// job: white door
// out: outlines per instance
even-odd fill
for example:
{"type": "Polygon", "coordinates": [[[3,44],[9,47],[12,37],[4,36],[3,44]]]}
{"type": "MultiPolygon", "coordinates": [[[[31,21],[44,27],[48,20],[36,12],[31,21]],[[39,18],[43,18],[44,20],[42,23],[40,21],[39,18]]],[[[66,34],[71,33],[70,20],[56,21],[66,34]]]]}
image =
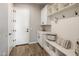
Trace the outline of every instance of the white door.
{"type": "Polygon", "coordinates": [[[28,9],[21,8],[17,8],[16,11],[16,27],[15,25],[16,29],[16,33],[15,34],[16,38],[15,36],[16,40],[16,45],[25,44],[29,43],[29,27],[30,29],[29,25],[30,15],[30,10],[28,9]]]}

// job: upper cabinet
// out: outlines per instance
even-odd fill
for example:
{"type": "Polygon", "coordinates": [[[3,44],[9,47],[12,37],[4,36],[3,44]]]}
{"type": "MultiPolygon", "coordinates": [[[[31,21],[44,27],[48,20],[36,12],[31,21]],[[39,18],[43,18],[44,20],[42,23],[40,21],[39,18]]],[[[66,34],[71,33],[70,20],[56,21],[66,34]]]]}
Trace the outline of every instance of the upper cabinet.
{"type": "Polygon", "coordinates": [[[57,12],[58,8],[57,9],[57,4],[56,3],[54,4],[49,4],[48,7],[48,15],[50,15],[56,12],[57,12]]]}
{"type": "Polygon", "coordinates": [[[45,6],[41,11],[41,25],[51,25],[51,20],[54,20],[56,24],[58,20],[64,18],[73,17],[79,15],[79,4],[75,3],[51,3],[53,4],[49,4],[45,5],[45,6]]]}
{"type": "Polygon", "coordinates": [[[56,3],[52,4],[49,4],[48,9],[48,16],[53,16],[62,12],[72,9],[76,7],[76,8],[79,7],[79,4],[75,3],[56,3]]]}
{"type": "Polygon", "coordinates": [[[48,5],[44,5],[46,6],[41,10],[41,25],[50,25],[50,21],[48,19],[48,15],[47,10],[48,12],[47,8],[48,10],[48,5]]]}

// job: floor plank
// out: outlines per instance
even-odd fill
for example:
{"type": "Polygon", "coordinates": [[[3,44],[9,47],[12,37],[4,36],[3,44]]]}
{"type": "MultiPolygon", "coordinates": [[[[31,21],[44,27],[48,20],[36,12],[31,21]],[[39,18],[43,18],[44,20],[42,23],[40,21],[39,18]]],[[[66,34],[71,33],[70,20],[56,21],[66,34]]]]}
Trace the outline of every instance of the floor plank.
{"type": "Polygon", "coordinates": [[[10,55],[11,56],[49,56],[49,54],[37,43],[33,44],[29,44],[18,46],[14,47],[11,52],[10,55]]]}

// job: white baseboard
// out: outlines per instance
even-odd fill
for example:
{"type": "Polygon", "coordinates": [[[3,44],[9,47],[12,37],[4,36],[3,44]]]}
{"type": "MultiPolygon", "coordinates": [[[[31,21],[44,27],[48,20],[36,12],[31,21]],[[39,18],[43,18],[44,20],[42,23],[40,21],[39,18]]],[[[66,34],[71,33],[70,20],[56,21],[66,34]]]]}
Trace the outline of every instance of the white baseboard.
{"type": "Polygon", "coordinates": [[[31,42],[28,44],[39,43],[37,42],[31,42]]]}

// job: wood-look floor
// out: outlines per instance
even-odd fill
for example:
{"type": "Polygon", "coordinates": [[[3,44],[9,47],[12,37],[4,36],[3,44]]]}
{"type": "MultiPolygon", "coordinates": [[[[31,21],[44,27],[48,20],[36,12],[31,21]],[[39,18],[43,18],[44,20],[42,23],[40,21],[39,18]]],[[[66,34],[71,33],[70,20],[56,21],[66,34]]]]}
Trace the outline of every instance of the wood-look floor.
{"type": "Polygon", "coordinates": [[[10,56],[48,56],[48,53],[37,43],[33,44],[29,44],[17,46],[13,48],[10,54],[10,56]]]}

